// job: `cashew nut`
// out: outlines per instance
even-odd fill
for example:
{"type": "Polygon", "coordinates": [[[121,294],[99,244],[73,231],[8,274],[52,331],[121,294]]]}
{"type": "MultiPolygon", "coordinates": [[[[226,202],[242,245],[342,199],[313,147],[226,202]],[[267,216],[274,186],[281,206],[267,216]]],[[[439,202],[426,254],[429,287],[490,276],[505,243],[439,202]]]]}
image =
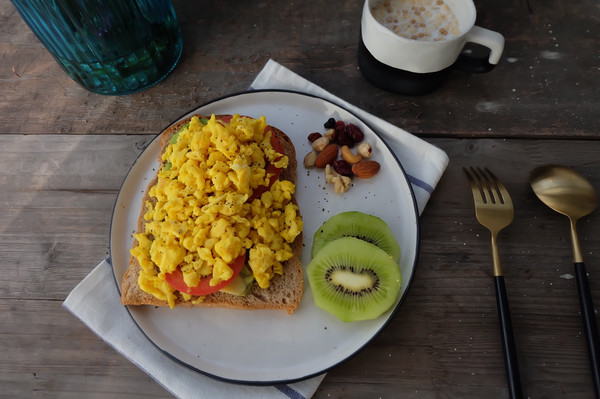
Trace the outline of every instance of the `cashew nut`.
{"type": "Polygon", "coordinates": [[[351,164],[353,164],[357,163],[362,160],[362,156],[360,155],[355,155],[350,149],[347,145],[345,145],[341,147],[341,155],[343,159],[351,164]]]}

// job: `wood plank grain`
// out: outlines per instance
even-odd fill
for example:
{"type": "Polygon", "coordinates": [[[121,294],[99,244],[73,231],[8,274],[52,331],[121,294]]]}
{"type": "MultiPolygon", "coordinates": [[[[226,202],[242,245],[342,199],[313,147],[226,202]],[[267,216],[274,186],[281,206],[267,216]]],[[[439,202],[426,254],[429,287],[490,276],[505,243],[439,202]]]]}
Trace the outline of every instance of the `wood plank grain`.
{"type": "Polygon", "coordinates": [[[0,170],[0,208],[3,216],[0,223],[0,261],[5,267],[0,276],[0,298],[23,299],[64,299],[68,293],[81,279],[86,274],[108,254],[108,239],[113,206],[124,177],[140,152],[152,137],[148,136],[125,136],[117,140],[101,136],[73,136],[69,138],[43,135],[0,135],[0,155],[2,166],[0,170]]]}
{"type": "Polygon", "coordinates": [[[10,2],[0,3],[0,50],[4,67],[0,72],[0,133],[83,134],[155,134],[180,115],[206,102],[234,92],[246,90],[268,59],[273,59],[342,98],[422,137],[504,137],[525,138],[538,137],[599,139],[600,121],[597,117],[599,26],[596,1],[514,2],[507,4],[490,0],[477,0],[478,25],[501,32],[507,40],[501,63],[489,74],[470,74],[456,71],[441,89],[429,95],[410,97],[388,93],[372,86],[363,78],[355,60],[363,1],[319,2],[291,2],[272,5],[263,1],[254,1],[243,7],[232,1],[203,4],[201,13],[195,3],[175,0],[174,4],[183,30],[184,52],[181,60],[169,77],[153,88],[130,96],[101,96],[85,91],[66,76],[25,25],[10,2]]]}
{"type": "MultiPolygon", "coordinates": [[[[346,397],[350,398],[373,397],[445,398],[500,397],[506,393],[487,232],[475,220],[470,193],[461,169],[463,165],[485,165],[494,171],[508,187],[516,207],[515,222],[500,235],[500,247],[525,392],[531,397],[584,398],[592,396],[592,386],[572,271],[568,227],[564,218],[545,208],[527,186],[527,172],[535,165],[558,160],[587,174],[594,186],[600,188],[600,164],[595,147],[589,141],[430,139],[449,154],[451,161],[421,219],[421,247],[418,265],[407,298],[389,325],[363,351],[330,371],[314,398],[346,397]]],[[[6,217],[0,218],[0,262],[2,270],[0,274],[0,341],[4,352],[0,360],[0,383],[12,397],[171,397],[153,381],[99,339],[59,305],[69,292],[106,255],[111,208],[125,174],[149,140],[149,136],[57,135],[0,135],[0,211],[6,217]]],[[[600,222],[595,213],[580,222],[580,236],[594,301],[600,304],[600,276],[597,255],[600,251],[600,222]]]]}
{"type": "MultiPolygon", "coordinates": [[[[516,209],[515,222],[500,235],[500,248],[512,313],[515,336],[526,397],[579,398],[591,397],[593,393],[572,265],[567,222],[538,201],[527,184],[528,172],[536,165],[559,161],[576,168],[589,177],[595,187],[600,188],[600,165],[594,145],[574,141],[475,140],[430,139],[434,143],[447,151],[452,160],[421,219],[421,248],[418,266],[408,297],[393,321],[364,351],[331,371],[315,397],[403,397],[438,398],[502,397],[507,395],[494,292],[488,234],[475,219],[470,191],[462,170],[462,166],[481,165],[489,167],[502,179],[511,193],[516,209]]],[[[580,232],[591,269],[589,274],[595,302],[600,301],[600,275],[597,262],[600,228],[598,216],[593,214],[583,220],[580,232]]]]}
{"type": "Polygon", "coordinates": [[[3,388],[2,396],[8,398],[49,398],[53,397],[68,398],[134,398],[138,397],[159,398],[169,397],[168,393],[161,388],[149,377],[115,351],[90,331],[66,310],[62,306],[60,301],[42,300],[2,299],[0,303],[0,312],[3,316],[0,325],[0,340],[3,349],[2,360],[0,364],[0,384],[3,388]]]}

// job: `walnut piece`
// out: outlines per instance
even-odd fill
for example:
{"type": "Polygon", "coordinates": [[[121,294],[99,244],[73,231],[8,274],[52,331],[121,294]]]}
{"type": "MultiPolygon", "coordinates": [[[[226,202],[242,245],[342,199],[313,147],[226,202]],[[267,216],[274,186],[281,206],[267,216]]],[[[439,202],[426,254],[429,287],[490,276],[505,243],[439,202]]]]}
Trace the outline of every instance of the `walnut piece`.
{"type": "Polygon", "coordinates": [[[339,175],[335,177],[334,176],[333,180],[335,192],[341,194],[347,191],[350,187],[350,185],[352,181],[350,177],[346,176],[339,175]]]}

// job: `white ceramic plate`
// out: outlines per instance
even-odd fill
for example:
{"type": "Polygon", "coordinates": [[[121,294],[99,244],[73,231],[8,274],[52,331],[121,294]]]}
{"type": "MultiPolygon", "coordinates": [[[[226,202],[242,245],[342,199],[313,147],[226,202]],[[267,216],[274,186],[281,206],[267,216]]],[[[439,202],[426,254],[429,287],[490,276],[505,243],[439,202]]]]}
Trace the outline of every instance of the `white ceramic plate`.
{"type": "MultiPolygon", "coordinates": [[[[257,118],[264,114],[268,123],[280,129],[290,136],[296,148],[298,161],[297,199],[304,219],[304,243],[301,258],[304,267],[309,263],[313,234],[322,223],[339,212],[357,210],[378,216],[388,223],[401,246],[402,254],[399,264],[403,275],[402,289],[395,306],[376,320],[350,323],[344,323],[314,305],[310,287],[306,278],[304,296],[297,311],[290,315],[282,311],[251,311],[203,308],[183,309],[158,308],[151,306],[130,306],[129,312],[139,327],[152,343],[170,357],[199,372],[228,381],[253,384],[269,384],[299,380],[319,374],[347,359],[367,344],[388,322],[395,313],[411,282],[418,253],[418,215],[411,187],[399,162],[380,138],[363,122],[340,106],[314,96],[286,91],[253,91],[234,95],[213,101],[183,116],[237,113],[257,118]],[[323,124],[331,117],[353,123],[362,128],[366,139],[374,147],[374,159],[381,163],[381,170],[373,179],[356,180],[353,187],[343,195],[337,194],[326,184],[322,171],[303,169],[302,160],[311,148],[306,136],[313,131],[324,132],[323,124]]],[[[144,192],[158,166],[159,140],[155,139],[143,152],[133,166],[124,182],[115,206],[111,228],[110,249],[114,273],[119,288],[126,268],[144,192]]]]}

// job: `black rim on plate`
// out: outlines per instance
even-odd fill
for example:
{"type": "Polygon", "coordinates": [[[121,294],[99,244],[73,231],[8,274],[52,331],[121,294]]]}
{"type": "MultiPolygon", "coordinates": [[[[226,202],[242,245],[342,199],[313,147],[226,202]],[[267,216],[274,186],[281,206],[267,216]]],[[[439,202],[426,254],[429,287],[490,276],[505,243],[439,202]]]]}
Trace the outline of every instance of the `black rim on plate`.
{"type": "Polygon", "coordinates": [[[183,114],[168,125],[155,136],[140,153],[128,171],[119,190],[112,213],[110,227],[109,250],[114,281],[120,296],[121,292],[120,281],[123,276],[117,276],[112,260],[113,247],[112,243],[113,227],[115,222],[114,217],[123,189],[128,178],[143,154],[161,135],[164,130],[197,110],[225,100],[257,93],[283,93],[292,94],[314,99],[328,103],[343,110],[362,122],[373,132],[389,151],[400,168],[409,190],[416,222],[415,226],[416,240],[414,261],[411,267],[412,271],[400,300],[379,329],[356,350],[336,363],[322,368],[306,375],[280,380],[254,381],[229,378],[205,371],[193,366],[173,355],[161,347],[145,332],[131,312],[129,306],[124,306],[136,326],[152,345],[167,357],[179,364],[203,375],[225,382],[260,386],[286,384],[304,380],[320,375],[348,360],[364,349],[392,320],[408,294],[413,277],[420,251],[420,229],[418,209],[413,188],[407,177],[406,173],[402,164],[389,146],[368,123],[354,113],[343,106],[332,101],[315,95],[291,90],[268,89],[252,90],[234,93],[217,98],[202,104],[183,114]]]}

